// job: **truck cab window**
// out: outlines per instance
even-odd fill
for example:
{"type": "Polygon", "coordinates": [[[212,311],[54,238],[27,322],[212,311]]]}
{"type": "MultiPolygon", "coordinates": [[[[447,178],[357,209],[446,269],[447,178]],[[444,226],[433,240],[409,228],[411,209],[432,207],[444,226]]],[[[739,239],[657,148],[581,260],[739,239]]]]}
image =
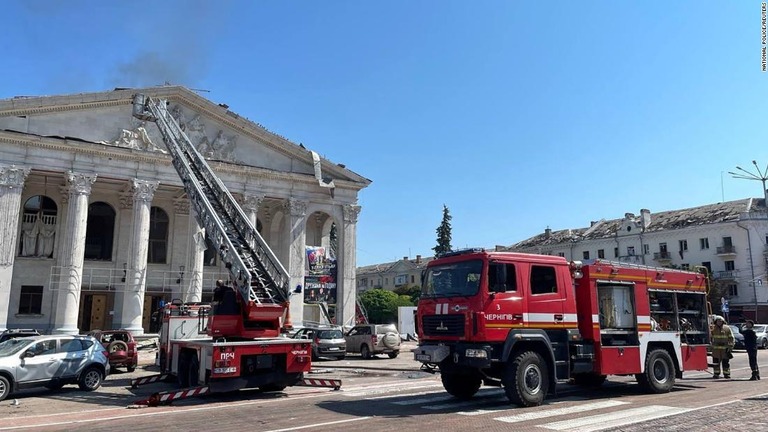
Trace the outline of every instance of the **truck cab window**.
{"type": "Polygon", "coordinates": [[[554,267],[533,265],[531,268],[530,282],[531,292],[532,295],[553,293],[557,292],[557,286],[556,275],[554,267]]]}
{"type": "Polygon", "coordinates": [[[424,277],[424,284],[422,288],[422,297],[452,297],[471,296],[477,294],[483,265],[482,260],[472,260],[468,261],[431,267],[430,267],[424,277]]]}
{"type": "Polygon", "coordinates": [[[516,273],[514,264],[504,263],[490,263],[488,270],[488,290],[491,292],[498,292],[515,291],[517,290],[516,283],[516,273]],[[499,275],[505,276],[506,280],[499,280],[499,275]]]}

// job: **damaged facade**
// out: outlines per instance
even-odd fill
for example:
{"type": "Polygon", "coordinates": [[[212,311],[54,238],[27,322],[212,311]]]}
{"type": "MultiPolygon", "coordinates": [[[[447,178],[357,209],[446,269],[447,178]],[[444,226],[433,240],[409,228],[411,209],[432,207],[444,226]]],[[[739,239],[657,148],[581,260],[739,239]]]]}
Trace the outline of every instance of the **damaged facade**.
{"type": "MultiPolygon", "coordinates": [[[[714,282],[725,286],[725,297],[729,299],[731,317],[757,318],[757,322],[768,322],[768,215],[765,198],[751,198],[685,209],[653,213],[643,208],[639,214],[627,213],[620,219],[592,221],[589,227],[553,231],[548,228],[543,233],[510,246],[507,250],[561,256],[569,260],[602,259],[622,261],[646,265],[682,268],[708,267],[714,282]]],[[[716,312],[720,310],[720,304],[712,304],[716,312]]]]}
{"type": "MultiPolygon", "coordinates": [[[[289,273],[292,287],[304,285],[307,274],[307,245],[336,250],[336,322],[354,321],[356,222],[360,211],[356,195],[371,182],[340,164],[336,164],[212,102],[181,86],[168,86],[143,89],[118,89],[106,92],[0,100],[0,253],[0,330],[7,327],[36,328],[45,332],[74,333],[94,329],[125,328],[138,333],[151,330],[151,315],[164,300],[209,301],[216,279],[229,276],[196,220],[156,125],[135,120],[131,114],[133,93],[142,93],[167,100],[175,118],[233,195],[289,273]]],[[[295,324],[302,324],[303,294],[296,292],[291,300],[291,314],[295,324]]]]}

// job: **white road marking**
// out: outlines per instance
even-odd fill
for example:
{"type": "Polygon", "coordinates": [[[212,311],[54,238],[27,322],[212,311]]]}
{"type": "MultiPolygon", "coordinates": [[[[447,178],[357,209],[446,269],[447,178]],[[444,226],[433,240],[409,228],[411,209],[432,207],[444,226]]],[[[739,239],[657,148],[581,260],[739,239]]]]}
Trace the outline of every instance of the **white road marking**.
{"type": "MultiPolygon", "coordinates": [[[[418,399],[411,399],[400,401],[396,401],[391,403],[398,405],[413,405],[437,402],[448,401],[455,401],[456,399],[452,396],[448,395],[447,393],[441,392],[439,396],[422,398],[418,399]]],[[[478,392],[475,396],[475,401],[480,398],[484,397],[488,397],[495,396],[504,392],[500,389],[491,389],[490,391],[486,390],[487,391],[482,390],[478,392]]]]}
{"type": "Polygon", "coordinates": [[[348,397],[357,397],[371,395],[376,395],[384,393],[401,391],[406,390],[419,390],[432,387],[442,387],[442,384],[438,383],[428,383],[430,384],[415,382],[406,382],[404,383],[385,385],[377,385],[355,390],[350,390],[346,391],[342,390],[341,394],[348,397]]]}
{"type": "Polygon", "coordinates": [[[547,409],[519,414],[510,416],[493,418],[494,420],[509,423],[519,422],[557,416],[577,413],[613,407],[628,404],[628,402],[616,401],[604,401],[566,407],[547,409]]]}
{"type": "MultiPolygon", "coordinates": [[[[511,410],[519,410],[519,408],[511,405],[507,404],[498,408],[486,409],[480,409],[468,411],[460,411],[455,413],[459,415],[470,416],[474,416],[499,413],[499,412],[511,410]]],[[[567,398],[558,400],[554,400],[549,403],[553,408],[557,405],[572,402],[581,402],[587,399],[583,397],[569,397],[567,398]]]]}
{"type": "Polygon", "coordinates": [[[429,410],[439,410],[461,408],[478,405],[478,404],[493,403],[505,401],[509,401],[505,395],[501,395],[493,398],[480,399],[476,399],[465,401],[456,401],[448,403],[429,405],[421,406],[421,408],[429,410]]]}
{"type": "Polygon", "coordinates": [[[372,417],[367,416],[365,417],[358,417],[350,419],[341,420],[322,423],[319,423],[288,428],[271,430],[266,432],[284,432],[305,429],[323,426],[326,426],[351,422],[355,421],[366,420],[372,417]]]}
{"type": "Polygon", "coordinates": [[[544,424],[539,426],[547,429],[565,431],[591,432],[638,423],[683,413],[690,411],[691,409],[657,405],[652,405],[644,407],[624,410],[611,413],[597,415],[544,424]]]}
{"type": "MultiPolygon", "coordinates": [[[[421,386],[417,388],[405,388],[407,389],[400,388],[391,391],[401,391],[407,393],[394,394],[387,394],[375,396],[368,397],[364,397],[365,400],[370,400],[393,399],[408,397],[422,396],[430,394],[445,394],[441,384],[432,384],[434,385],[421,386]],[[440,387],[440,390],[424,391],[419,391],[412,393],[408,393],[407,392],[431,387],[440,387]]],[[[387,392],[373,392],[370,394],[385,393],[387,392]]]]}

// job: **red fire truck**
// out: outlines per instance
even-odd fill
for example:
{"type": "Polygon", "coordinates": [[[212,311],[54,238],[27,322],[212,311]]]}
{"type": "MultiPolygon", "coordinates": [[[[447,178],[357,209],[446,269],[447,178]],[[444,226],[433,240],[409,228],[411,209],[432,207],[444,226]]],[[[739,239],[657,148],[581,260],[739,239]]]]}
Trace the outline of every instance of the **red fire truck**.
{"type": "Polygon", "coordinates": [[[305,379],[302,375],[310,370],[311,351],[310,342],[285,337],[286,330],[290,329],[289,304],[291,293],[287,272],[228,190],[196,149],[168,111],[166,102],[138,94],[134,96],[133,115],[141,120],[155,122],[161,134],[199,222],[216,249],[231,277],[216,288],[213,305],[172,303],[163,309],[158,362],[163,374],[134,380],[132,386],[136,386],[175,377],[183,390],[157,393],[139,403],[154,405],[206,393],[256,387],[268,391],[281,390],[290,385],[307,385],[340,388],[340,380],[321,380],[305,379]]]}
{"type": "Polygon", "coordinates": [[[417,311],[419,346],[413,353],[425,370],[439,370],[445,391],[458,398],[470,399],[482,385],[502,386],[510,402],[523,406],[539,405],[558,383],[569,381],[579,385],[600,386],[608,375],[634,375],[641,386],[651,393],[668,392],[685,371],[706,370],[709,336],[706,274],[695,272],[601,260],[570,262],[561,257],[505,252],[490,252],[475,249],[448,253],[430,262],[423,277],[422,292],[417,311]]]}

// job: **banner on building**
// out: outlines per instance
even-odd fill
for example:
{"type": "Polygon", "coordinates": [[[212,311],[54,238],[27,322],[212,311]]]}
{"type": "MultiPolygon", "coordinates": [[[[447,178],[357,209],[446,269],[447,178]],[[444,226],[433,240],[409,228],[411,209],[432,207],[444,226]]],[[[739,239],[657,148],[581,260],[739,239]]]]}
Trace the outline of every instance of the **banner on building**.
{"type": "Polygon", "coordinates": [[[306,261],[304,291],[304,299],[305,303],[310,303],[325,302],[329,304],[335,304],[337,292],[337,267],[335,258],[326,247],[312,246],[306,246],[306,261]]]}

